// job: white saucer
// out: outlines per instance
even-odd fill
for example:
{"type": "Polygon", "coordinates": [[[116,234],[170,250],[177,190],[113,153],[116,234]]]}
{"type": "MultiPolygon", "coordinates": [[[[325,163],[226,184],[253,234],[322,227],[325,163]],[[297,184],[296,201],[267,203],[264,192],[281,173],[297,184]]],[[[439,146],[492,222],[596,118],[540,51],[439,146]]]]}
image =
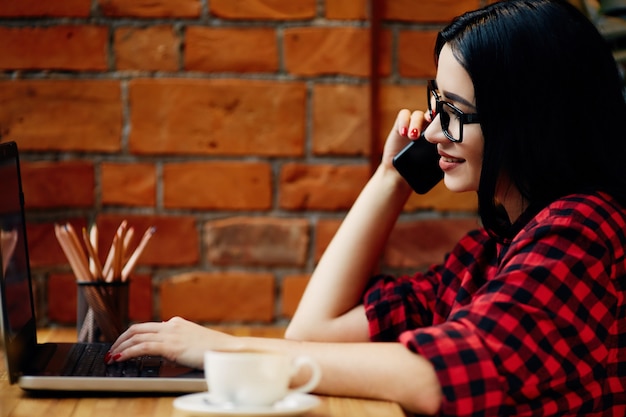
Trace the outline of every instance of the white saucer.
{"type": "Polygon", "coordinates": [[[200,392],[179,397],[174,400],[173,405],[178,410],[213,416],[223,416],[252,417],[263,416],[267,417],[272,416],[298,416],[314,408],[319,405],[320,401],[317,397],[308,394],[296,393],[290,395],[270,406],[240,406],[217,404],[211,402],[210,394],[207,392],[200,392]]]}

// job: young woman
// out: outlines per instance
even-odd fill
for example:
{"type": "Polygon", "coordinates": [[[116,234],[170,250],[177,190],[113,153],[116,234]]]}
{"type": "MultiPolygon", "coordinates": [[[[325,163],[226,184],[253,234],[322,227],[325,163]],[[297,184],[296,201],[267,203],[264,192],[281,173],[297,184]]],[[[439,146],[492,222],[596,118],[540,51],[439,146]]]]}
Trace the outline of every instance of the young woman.
{"type": "Polygon", "coordinates": [[[619,74],[608,47],[590,22],[569,4],[556,0],[515,0],[498,3],[460,17],[440,33],[436,46],[437,78],[430,85],[431,108],[428,112],[401,110],[385,145],[383,160],[355,203],[314,272],[284,339],[239,338],[219,333],[178,318],[162,323],[144,323],[130,327],[113,346],[108,361],[120,361],[143,354],[156,354],[200,368],[205,349],[240,349],[251,347],[309,354],[321,364],[324,376],[316,392],[395,400],[411,413],[449,415],[567,415],[626,416],[626,108],[619,74]],[[390,161],[411,140],[424,132],[426,140],[437,144],[446,187],[455,192],[477,192],[483,228],[465,236],[441,263],[424,273],[397,277],[369,276],[411,191],[390,161]]]}

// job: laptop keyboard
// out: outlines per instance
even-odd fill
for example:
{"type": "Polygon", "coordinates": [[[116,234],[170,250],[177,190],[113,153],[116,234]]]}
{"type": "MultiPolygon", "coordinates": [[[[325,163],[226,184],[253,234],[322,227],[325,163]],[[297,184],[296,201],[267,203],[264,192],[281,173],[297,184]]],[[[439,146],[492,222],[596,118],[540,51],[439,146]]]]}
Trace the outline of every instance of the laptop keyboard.
{"type": "Polygon", "coordinates": [[[163,362],[160,357],[149,356],[131,359],[123,362],[119,362],[109,365],[105,364],[104,357],[109,350],[111,345],[104,343],[79,344],[74,345],[69,355],[62,374],[66,376],[95,376],[118,377],[155,377],[159,375],[159,370],[163,362]]]}

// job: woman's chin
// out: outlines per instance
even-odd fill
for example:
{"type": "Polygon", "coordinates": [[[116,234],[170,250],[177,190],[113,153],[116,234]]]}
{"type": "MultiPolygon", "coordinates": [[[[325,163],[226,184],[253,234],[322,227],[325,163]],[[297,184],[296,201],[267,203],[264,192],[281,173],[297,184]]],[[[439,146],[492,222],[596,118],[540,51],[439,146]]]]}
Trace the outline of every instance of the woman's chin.
{"type": "Polygon", "coordinates": [[[476,184],[468,182],[466,178],[456,178],[446,175],[444,177],[444,183],[447,189],[455,193],[460,193],[464,192],[477,191],[478,188],[476,184]]]}

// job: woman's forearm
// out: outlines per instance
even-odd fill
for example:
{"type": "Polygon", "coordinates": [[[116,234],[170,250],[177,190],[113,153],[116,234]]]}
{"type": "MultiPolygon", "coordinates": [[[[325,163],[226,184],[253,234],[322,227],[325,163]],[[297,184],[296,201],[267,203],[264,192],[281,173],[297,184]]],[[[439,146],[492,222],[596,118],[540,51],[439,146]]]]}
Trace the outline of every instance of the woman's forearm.
{"type": "Polygon", "coordinates": [[[286,334],[288,338],[315,340],[364,341],[367,337],[365,315],[358,311],[361,297],[365,284],[375,268],[388,237],[411,191],[396,171],[381,165],[364,188],[329,245],[316,268],[286,334]]]}
{"type": "MultiPolygon", "coordinates": [[[[408,411],[421,414],[433,414],[439,409],[441,402],[441,388],[432,364],[423,357],[410,351],[399,343],[341,343],[305,342],[289,340],[258,338],[242,338],[237,341],[241,349],[253,348],[280,351],[295,355],[307,355],[314,359],[322,368],[322,378],[315,392],[319,394],[379,399],[397,402],[408,411]]],[[[295,384],[302,382],[309,376],[305,374],[296,377],[295,384]]]]}

